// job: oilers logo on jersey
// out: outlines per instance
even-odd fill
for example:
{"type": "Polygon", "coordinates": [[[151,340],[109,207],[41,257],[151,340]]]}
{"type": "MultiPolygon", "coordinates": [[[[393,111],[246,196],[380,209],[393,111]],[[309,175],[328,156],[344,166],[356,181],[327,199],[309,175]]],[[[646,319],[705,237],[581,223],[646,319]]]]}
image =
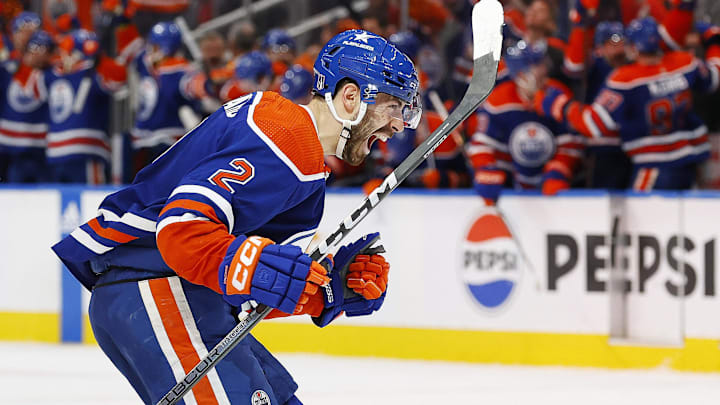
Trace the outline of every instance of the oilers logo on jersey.
{"type": "Polygon", "coordinates": [[[543,165],[554,155],[555,149],[554,135],[548,128],[537,122],[529,121],[516,127],[512,132],[509,138],[508,144],[510,153],[514,161],[524,166],[531,167],[539,167],[543,165]]]}
{"type": "Polygon", "coordinates": [[[152,115],[158,100],[158,87],[156,81],[150,77],[145,77],[140,80],[138,87],[138,95],[137,118],[140,120],[148,120],[152,115]]]}
{"type": "Polygon", "coordinates": [[[66,79],[61,79],[53,82],[50,88],[48,101],[49,105],[49,110],[52,121],[59,123],[65,121],[70,116],[73,107],[74,93],[71,85],[66,79]]]}
{"type": "Polygon", "coordinates": [[[35,110],[44,102],[34,94],[33,86],[29,86],[23,87],[19,82],[12,80],[9,85],[7,102],[12,108],[14,110],[20,113],[27,113],[35,110]]]}

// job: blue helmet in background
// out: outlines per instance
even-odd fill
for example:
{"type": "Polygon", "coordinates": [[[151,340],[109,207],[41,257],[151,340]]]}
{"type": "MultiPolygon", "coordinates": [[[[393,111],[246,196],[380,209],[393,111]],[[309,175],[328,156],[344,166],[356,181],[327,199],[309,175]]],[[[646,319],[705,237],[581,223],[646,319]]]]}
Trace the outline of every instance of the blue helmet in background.
{"type": "Polygon", "coordinates": [[[55,45],[55,43],[53,39],[47,31],[39,30],[33,33],[26,44],[26,49],[31,50],[40,48],[44,48],[47,52],[53,49],[55,45]]]}
{"type": "Polygon", "coordinates": [[[595,46],[599,46],[609,41],[616,43],[618,43],[624,40],[624,32],[625,28],[621,22],[613,21],[604,21],[597,24],[594,37],[594,42],[595,46]]]}
{"type": "Polygon", "coordinates": [[[65,49],[69,53],[76,51],[80,53],[83,58],[89,58],[97,54],[99,48],[99,44],[97,36],[94,32],[83,29],[77,29],[73,31],[61,41],[61,47],[65,49]]]}
{"type": "Polygon", "coordinates": [[[371,104],[375,102],[376,94],[380,92],[394,96],[409,104],[413,103],[417,94],[418,86],[418,76],[412,61],[404,54],[382,37],[363,30],[348,30],[337,35],[330,40],[321,51],[314,65],[315,79],[312,90],[317,94],[323,96],[327,93],[334,95],[338,83],[343,79],[352,79],[360,88],[363,102],[371,104]]]}
{"type": "Polygon", "coordinates": [[[267,51],[278,52],[283,52],[294,51],[296,48],[296,44],[293,38],[283,29],[272,29],[267,32],[262,41],[262,49],[267,51]]]}
{"type": "Polygon", "coordinates": [[[179,28],[175,23],[169,22],[159,22],[153,26],[148,37],[148,43],[156,46],[167,56],[172,55],[178,51],[182,43],[181,33],[179,28]]]}
{"type": "Polygon", "coordinates": [[[37,13],[32,12],[23,11],[14,18],[11,23],[11,32],[14,33],[16,32],[26,25],[31,25],[37,28],[41,26],[41,20],[37,13]]]}
{"type": "Polygon", "coordinates": [[[527,43],[524,41],[520,41],[512,47],[507,48],[504,59],[510,75],[514,77],[523,72],[528,71],[532,66],[545,62],[547,46],[541,43],[532,45],[527,43]]]}
{"type": "Polygon", "coordinates": [[[415,34],[409,31],[402,31],[391,35],[387,40],[392,44],[399,50],[412,59],[415,60],[417,56],[422,44],[415,34]]]}
{"type": "Polygon", "coordinates": [[[262,51],[252,51],[240,57],[236,63],[235,74],[237,78],[258,81],[265,76],[272,76],[273,73],[270,59],[262,51]]]}
{"type": "Polygon", "coordinates": [[[300,65],[295,65],[288,69],[285,73],[280,89],[282,96],[294,101],[302,98],[310,94],[313,86],[313,74],[308,71],[300,65]]]}
{"type": "Polygon", "coordinates": [[[661,39],[658,28],[657,22],[651,17],[646,17],[634,20],[628,25],[625,34],[630,43],[632,43],[640,53],[656,53],[660,48],[660,43],[661,39]]]}

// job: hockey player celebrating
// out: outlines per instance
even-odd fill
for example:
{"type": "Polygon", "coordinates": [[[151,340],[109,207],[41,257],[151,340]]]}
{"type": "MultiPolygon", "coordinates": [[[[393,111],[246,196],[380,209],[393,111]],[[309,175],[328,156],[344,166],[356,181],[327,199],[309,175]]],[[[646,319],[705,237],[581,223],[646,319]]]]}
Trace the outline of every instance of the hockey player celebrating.
{"type": "Polygon", "coordinates": [[[631,45],[634,62],[616,70],[610,75],[593,103],[588,105],[572,100],[560,91],[550,90],[538,93],[536,99],[536,109],[543,114],[569,125],[588,137],[620,137],[622,148],[633,163],[630,187],[637,191],[689,189],[695,182],[697,165],[709,157],[707,128],[692,110],[692,90],[715,91],[718,87],[720,36],[711,31],[704,36],[707,62],[699,60],[689,53],[678,51],[662,52],[661,39],[657,23],[652,17],[632,21],[626,31],[626,36],[631,45]]]}
{"type": "Polygon", "coordinates": [[[544,47],[530,45],[522,41],[508,49],[504,59],[512,79],[497,86],[477,114],[477,131],[472,137],[468,152],[474,171],[474,188],[489,206],[496,202],[503,187],[513,187],[517,189],[532,189],[541,188],[545,194],[554,194],[569,187],[576,166],[582,154],[582,137],[570,134],[565,127],[535,112],[532,105],[533,95],[548,83],[548,61],[544,47]]]}
{"type": "MultiPolygon", "coordinates": [[[[146,403],[155,403],[235,326],[237,313],[250,309],[255,302],[275,308],[271,316],[310,315],[317,326],[325,326],[344,311],[348,316],[367,315],[381,308],[385,295],[389,265],[370,245],[373,238],[364,238],[340,249],[335,256],[331,282],[326,269],[303,252],[319,224],[323,209],[326,174],[323,155],[335,155],[352,164],[361,164],[375,139],[385,140],[405,127],[418,125],[420,110],[415,104],[418,81],[412,61],[381,37],[367,31],[357,30],[340,33],[326,44],[315,63],[314,97],[308,105],[297,105],[273,92],[254,92],[225,104],[135,177],[133,184],[107,197],[101,204],[98,216],[75,230],[53,248],[74,275],[93,292],[88,313],[98,343],[146,403]],[[334,276],[349,268],[346,278],[334,276]]],[[[259,342],[249,335],[184,397],[197,403],[249,403],[252,396],[273,404],[301,404],[294,394],[297,386],[289,374],[259,342]]]]}
{"type": "Polygon", "coordinates": [[[204,80],[193,80],[202,77],[196,69],[183,57],[179,55],[181,43],[181,32],[175,23],[161,22],[153,26],[147,40],[147,48],[135,58],[135,67],[139,76],[138,103],[134,128],[131,130],[135,170],[138,171],[151,162],[185,133],[178,111],[181,106],[192,106],[200,109],[196,102],[208,97],[204,87],[204,80]]]}
{"type": "Polygon", "coordinates": [[[18,65],[14,68],[9,64],[0,65],[0,91],[2,92],[0,106],[0,158],[7,162],[7,172],[5,181],[16,183],[34,183],[48,181],[45,154],[48,113],[48,106],[44,100],[46,91],[43,81],[42,71],[48,67],[55,43],[46,31],[34,31],[25,44],[25,48],[18,65]]]}
{"type": "Polygon", "coordinates": [[[63,37],[59,45],[61,58],[61,63],[54,69],[45,72],[45,80],[48,91],[48,98],[50,115],[47,151],[48,164],[52,181],[61,183],[102,184],[106,182],[106,174],[110,157],[110,151],[108,135],[109,110],[112,92],[118,90],[126,80],[126,69],[105,56],[99,56],[100,49],[97,37],[94,32],[78,29],[63,37]]]}

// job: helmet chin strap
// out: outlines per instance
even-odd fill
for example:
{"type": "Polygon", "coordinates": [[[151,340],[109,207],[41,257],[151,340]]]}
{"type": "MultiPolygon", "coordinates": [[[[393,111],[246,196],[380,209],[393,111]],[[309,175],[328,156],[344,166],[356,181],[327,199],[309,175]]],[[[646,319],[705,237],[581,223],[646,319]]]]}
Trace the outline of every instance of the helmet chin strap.
{"type": "Polygon", "coordinates": [[[351,121],[349,120],[341,119],[338,115],[334,107],[331,93],[325,93],[325,99],[331,113],[334,118],[343,125],[338,142],[335,154],[338,158],[343,159],[343,154],[347,141],[350,137],[350,131],[353,126],[358,124],[363,118],[367,109],[367,103],[361,101],[359,113],[356,119],[351,121]]]}

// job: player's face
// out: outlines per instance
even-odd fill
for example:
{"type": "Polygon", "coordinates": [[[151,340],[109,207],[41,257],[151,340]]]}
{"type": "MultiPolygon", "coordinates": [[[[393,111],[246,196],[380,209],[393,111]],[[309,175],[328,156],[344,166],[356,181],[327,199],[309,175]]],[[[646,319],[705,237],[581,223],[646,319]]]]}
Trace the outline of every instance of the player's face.
{"type": "Polygon", "coordinates": [[[535,93],[546,85],[548,74],[548,68],[546,63],[539,63],[532,66],[526,71],[518,74],[515,80],[521,96],[529,100],[533,98],[535,93]]]}
{"type": "Polygon", "coordinates": [[[550,30],[554,23],[552,14],[548,3],[544,1],[533,1],[526,10],[525,19],[526,26],[531,29],[544,30],[550,30]]]}
{"type": "Polygon", "coordinates": [[[12,39],[13,44],[15,48],[20,50],[24,49],[28,41],[32,35],[38,28],[35,24],[26,24],[21,27],[13,34],[12,39]]]}
{"type": "Polygon", "coordinates": [[[402,113],[405,103],[397,98],[383,93],[379,93],[375,104],[369,105],[366,113],[361,122],[352,128],[350,138],[347,142],[343,155],[343,160],[352,165],[357,165],[361,164],[369,153],[373,143],[378,139],[385,141],[393,136],[394,133],[401,132],[404,128],[402,113]]]}
{"type": "Polygon", "coordinates": [[[610,40],[598,48],[601,56],[613,67],[618,67],[624,65],[626,62],[626,58],[625,45],[623,40],[616,41],[610,40]]]}
{"type": "Polygon", "coordinates": [[[39,46],[30,46],[27,50],[23,56],[23,62],[27,65],[32,68],[41,69],[46,67],[49,62],[50,54],[47,48],[39,46]]]}
{"type": "Polygon", "coordinates": [[[221,67],[224,63],[225,44],[222,38],[216,38],[212,37],[203,41],[200,45],[202,59],[206,66],[212,69],[221,67]]]}

